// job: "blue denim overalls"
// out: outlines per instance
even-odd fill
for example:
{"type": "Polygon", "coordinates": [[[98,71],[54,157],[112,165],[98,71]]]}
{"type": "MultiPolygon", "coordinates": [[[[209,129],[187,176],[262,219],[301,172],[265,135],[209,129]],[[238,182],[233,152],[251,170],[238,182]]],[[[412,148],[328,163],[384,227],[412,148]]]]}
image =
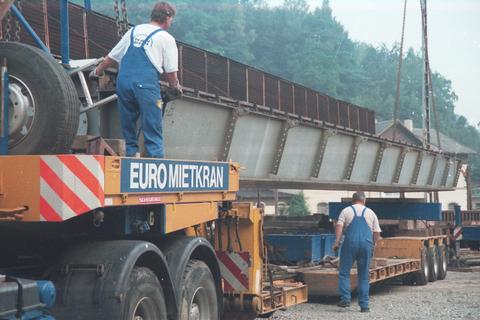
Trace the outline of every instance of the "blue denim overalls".
{"type": "Polygon", "coordinates": [[[373,247],[373,234],[371,229],[367,223],[364,216],[367,206],[363,209],[361,216],[357,216],[355,208],[351,206],[354,213],[354,218],[346,230],[344,240],[341,248],[340,257],[339,284],[339,292],[341,297],[341,301],[351,302],[350,273],[351,268],[355,260],[357,261],[358,283],[358,290],[359,304],[361,308],[368,308],[369,300],[369,269],[373,247]]]}
{"type": "Polygon", "coordinates": [[[140,115],[141,118],[141,125],[144,136],[144,141],[147,157],[164,158],[162,126],[162,105],[159,81],[159,73],[150,60],[147,55],[144,47],[156,33],[163,31],[163,29],[159,28],[148,35],[138,48],[134,46],[134,36],[135,28],[132,29],[130,40],[130,46],[122,59],[117,80],[117,86],[118,104],[123,136],[126,142],[126,156],[134,156],[138,151],[137,132],[136,123],[140,115]]]}

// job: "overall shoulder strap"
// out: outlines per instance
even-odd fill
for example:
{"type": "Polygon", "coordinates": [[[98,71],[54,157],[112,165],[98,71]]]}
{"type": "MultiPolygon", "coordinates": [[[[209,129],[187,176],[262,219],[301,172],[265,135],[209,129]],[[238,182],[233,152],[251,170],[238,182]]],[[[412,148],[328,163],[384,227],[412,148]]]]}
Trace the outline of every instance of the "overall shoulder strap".
{"type": "Polygon", "coordinates": [[[131,31],[130,38],[130,45],[133,45],[134,43],[134,33],[136,26],[134,26],[131,31]]]}
{"type": "Polygon", "coordinates": [[[361,216],[363,218],[364,218],[366,210],[367,210],[367,209],[366,205],[362,211],[361,216]]]}
{"type": "Polygon", "coordinates": [[[142,48],[156,33],[157,33],[161,31],[165,31],[161,28],[160,28],[156,30],[155,30],[148,35],[145,39],[141,45],[142,48]]]}
{"type": "Polygon", "coordinates": [[[354,218],[356,218],[357,214],[357,213],[354,206],[353,205],[349,206],[352,208],[354,214],[354,218]]]}

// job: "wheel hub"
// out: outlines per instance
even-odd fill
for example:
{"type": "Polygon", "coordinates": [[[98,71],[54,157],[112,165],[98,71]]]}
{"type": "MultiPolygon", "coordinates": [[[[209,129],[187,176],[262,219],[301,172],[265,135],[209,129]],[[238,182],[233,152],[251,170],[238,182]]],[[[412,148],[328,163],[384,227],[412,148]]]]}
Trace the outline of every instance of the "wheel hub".
{"type": "Polygon", "coordinates": [[[28,134],[31,130],[33,125],[35,114],[35,104],[32,93],[25,83],[19,79],[11,75],[9,77],[9,146],[12,147],[20,143],[28,134]]]}
{"type": "Polygon", "coordinates": [[[147,297],[142,297],[137,303],[135,307],[133,315],[132,320],[155,320],[154,303],[151,299],[147,297]]]}
{"type": "Polygon", "coordinates": [[[200,309],[197,303],[192,303],[190,309],[189,316],[189,320],[200,320],[200,309]]]}

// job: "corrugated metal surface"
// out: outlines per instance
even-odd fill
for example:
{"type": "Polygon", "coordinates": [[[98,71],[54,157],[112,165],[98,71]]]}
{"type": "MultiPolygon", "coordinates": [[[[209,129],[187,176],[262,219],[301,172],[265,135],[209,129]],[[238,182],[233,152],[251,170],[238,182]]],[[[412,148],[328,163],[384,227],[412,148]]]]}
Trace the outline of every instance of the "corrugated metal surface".
{"type": "Polygon", "coordinates": [[[194,89],[203,91],[207,91],[206,64],[206,57],[203,51],[192,48],[187,47],[183,47],[182,51],[183,73],[183,85],[194,89]]]}
{"type": "Polygon", "coordinates": [[[270,107],[274,109],[280,109],[280,102],[279,89],[280,83],[278,80],[273,77],[269,75],[265,75],[265,104],[270,107]]]}
{"type": "Polygon", "coordinates": [[[289,83],[284,81],[280,81],[280,110],[287,112],[293,113],[294,112],[293,101],[293,86],[289,83]]]}
{"type": "Polygon", "coordinates": [[[311,118],[321,120],[319,115],[318,108],[318,96],[315,92],[311,90],[307,90],[307,109],[308,113],[307,116],[311,118]]]}
{"type": "MultiPolygon", "coordinates": [[[[370,133],[375,133],[375,123],[373,111],[329,97],[304,87],[279,78],[248,66],[188,45],[183,43],[178,43],[180,56],[180,79],[183,86],[256,104],[313,119],[327,122],[370,133]]],[[[94,12],[86,13],[79,5],[70,4],[70,21],[71,57],[75,59],[98,57],[104,56],[118,41],[117,27],[114,20],[94,12]]],[[[58,55],[60,51],[60,27],[59,0],[46,0],[46,7],[43,0],[22,0],[22,10],[25,16],[39,36],[48,44],[52,52],[58,55]],[[48,33],[46,27],[45,20],[48,20],[48,33]]],[[[21,29],[20,36],[22,42],[33,44],[32,40],[25,31],[21,29]]],[[[3,31],[6,28],[4,20],[3,31]]]]}
{"type": "Polygon", "coordinates": [[[257,70],[252,69],[248,69],[248,100],[246,101],[259,105],[265,105],[264,97],[264,93],[263,74],[257,70]]]}
{"type": "Polygon", "coordinates": [[[225,74],[228,74],[228,59],[221,57],[212,55],[208,55],[207,58],[208,82],[207,92],[223,96],[229,96],[228,81],[224,81],[225,74]]]}
{"type": "Polygon", "coordinates": [[[306,93],[305,88],[299,86],[295,86],[294,88],[295,104],[294,109],[294,113],[295,113],[301,116],[306,116],[306,101],[305,97],[306,93]]]}
{"type": "Polygon", "coordinates": [[[230,60],[230,72],[228,80],[230,87],[230,96],[235,99],[245,101],[247,100],[247,96],[246,92],[247,88],[247,78],[246,67],[239,63],[230,60]]]}

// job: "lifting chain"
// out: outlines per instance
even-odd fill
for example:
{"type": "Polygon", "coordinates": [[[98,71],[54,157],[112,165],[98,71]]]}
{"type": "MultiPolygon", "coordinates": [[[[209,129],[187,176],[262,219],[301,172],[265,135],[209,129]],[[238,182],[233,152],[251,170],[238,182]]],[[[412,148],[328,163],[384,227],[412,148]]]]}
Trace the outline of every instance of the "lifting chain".
{"type": "Polygon", "coordinates": [[[128,31],[129,25],[128,21],[127,12],[126,0],[120,0],[120,4],[119,5],[119,0],[114,0],[114,10],[115,20],[117,28],[117,35],[119,39],[128,31]]]}
{"type": "Polygon", "coordinates": [[[128,31],[129,27],[127,12],[126,0],[121,0],[122,20],[122,24],[123,28],[122,30],[122,34],[124,34],[128,31]]]}
{"type": "Polygon", "coordinates": [[[4,21],[5,21],[4,26],[4,30],[3,37],[5,41],[12,41],[11,32],[11,25],[12,15],[10,10],[9,10],[6,15],[4,21]]]}
{"type": "Polygon", "coordinates": [[[399,60],[397,72],[396,91],[394,111],[393,120],[393,136],[392,140],[396,140],[396,135],[397,123],[399,115],[400,101],[400,95],[401,75],[403,59],[403,51],[405,31],[405,25],[407,5],[407,0],[404,0],[403,18],[402,22],[402,26],[401,39],[399,51],[399,60]]]}
{"type": "MultiPolygon", "coordinates": [[[[21,26],[19,20],[12,15],[11,10],[9,10],[6,15],[4,21],[5,21],[4,25],[1,26],[4,27],[3,37],[5,41],[15,41],[19,42],[20,40],[20,31],[21,26]]],[[[22,11],[22,4],[20,0],[18,0],[17,3],[17,7],[20,12],[22,11]]]]}
{"type": "Polygon", "coordinates": [[[114,10],[115,20],[117,28],[117,37],[120,39],[122,36],[121,32],[120,19],[120,14],[118,4],[118,0],[114,0],[114,10]]]}
{"type": "MultiPolygon", "coordinates": [[[[15,22],[14,35],[12,40],[18,42],[20,42],[20,33],[21,27],[19,19],[15,18],[15,22]]],[[[22,12],[22,2],[21,0],[17,0],[17,7],[20,12],[22,12]]]]}

